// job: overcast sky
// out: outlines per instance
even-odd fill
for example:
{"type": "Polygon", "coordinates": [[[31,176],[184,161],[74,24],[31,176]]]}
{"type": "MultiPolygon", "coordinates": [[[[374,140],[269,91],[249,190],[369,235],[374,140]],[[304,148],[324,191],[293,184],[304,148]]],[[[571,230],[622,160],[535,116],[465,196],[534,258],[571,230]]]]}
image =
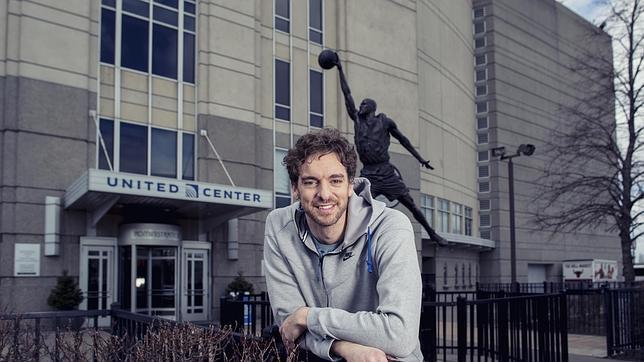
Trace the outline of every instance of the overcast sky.
{"type": "Polygon", "coordinates": [[[584,17],[588,20],[596,24],[600,24],[605,18],[601,15],[604,11],[606,5],[601,3],[605,3],[605,1],[599,0],[556,0],[558,1],[577,13],[584,17]]]}

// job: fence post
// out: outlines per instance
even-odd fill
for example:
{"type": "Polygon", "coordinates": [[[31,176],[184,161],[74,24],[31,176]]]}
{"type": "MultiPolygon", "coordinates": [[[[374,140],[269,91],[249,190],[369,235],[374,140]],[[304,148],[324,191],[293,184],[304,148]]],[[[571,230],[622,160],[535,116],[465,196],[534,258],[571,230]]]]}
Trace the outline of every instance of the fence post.
{"type": "Polygon", "coordinates": [[[456,303],[457,309],[457,338],[458,360],[460,362],[466,362],[467,346],[467,306],[465,298],[459,296],[456,303]]]}
{"type": "Polygon", "coordinates": [[[604,297],[604,307],[606,319],[606,331],[607,353],[607,357],[611,357],[614,353],[614,327],[613,310],[611,295],[611,291],[604,286],[601,290],[604,297]]]}
{"type": "Polygon", "coordinates": [[[565,290],[560,293],[559,302],[560,314],[559,318],[560,322],[560,330],[561,350],[562,362],[568,362],[568,322],[568,317],[567,294],[565,290]]]}
{"type": "Polygon", "coordinates": [[[426,291],[425,298],[422,305],[422,310],[420,322],[420,330],[421,350],[426,360],[435,361],[437,352],[436,349],[437,328],[436,323],[436,307],[435,303],[436,297],[436,292],[434,287],[428,287],[426,291]]]}
{"type": "Polygon", "coordinates": [[[507,300],[502,299],[497,303],[498,322],[497,320],[498,336],[499,355],[498,357],[500,361],[508,361],[509,356],[508,335],[508,304],[509,304],[507,300]]]}

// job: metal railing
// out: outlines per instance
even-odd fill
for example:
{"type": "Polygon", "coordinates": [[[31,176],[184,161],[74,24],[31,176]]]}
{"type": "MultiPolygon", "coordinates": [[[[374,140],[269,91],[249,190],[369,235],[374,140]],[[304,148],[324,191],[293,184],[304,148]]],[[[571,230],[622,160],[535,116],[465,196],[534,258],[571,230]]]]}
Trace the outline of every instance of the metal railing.
{"type": "Polygon", "coordinates": [[[263,330],[273,325],[274,321],[267,292],[263,292],[258,294],[240,294],[237,298],[225,297],[221,297],[220,302],[220,325],[228,325],[232,327],[234,331],[257,336],[262,335],[263,330]]]}
{"type": "Polygon", "coordinates": [[[530,295],[511,297],[504,297],[501,291],[497,294],[478,294],[478,299],[467,299],[461,296],[456,297],[456,301],[424,302],[421,317],[420,337],[422,350],[427,360],[436,361],[453,360],[455,356],[458,361],[496,361],[567,361],[566,299],[564,294],[544,295],[530,295]]]}
{"type": "Polygon", "coordinates": [[[608,356],[617,356],[621,355],[639,360],[644,360],[644,288],[632,288],[628,289],[621,289],[609,290],[604,293],[604,300],[606,321],[606,330],[607,352],[608,356]]]}
{"type": "MultiPolygon", "coordinates": [[[[0,314],[0,322],[5,324],[0,330],[11,334],[12,345],[0,346],[0,352],[4,352],[9,360],[17,359],[22,360],[29,355],[34,360],[38,360],[45,355],[54,360],[59,360],[61,353],[61,342],[67,334],[77,337],[81,329],[86,327],[97,329],[99,324],[99,318],[109,316],[111,312],[110,310],[95,310],[87,311],[71,310],[73,311],[36,312],[17,314],[0,314]]],[[[2,339],[6,341],[9,336],[5,335],[2,339]]],[[[95,338],[92,343],[96,342],[95,338]]]]}

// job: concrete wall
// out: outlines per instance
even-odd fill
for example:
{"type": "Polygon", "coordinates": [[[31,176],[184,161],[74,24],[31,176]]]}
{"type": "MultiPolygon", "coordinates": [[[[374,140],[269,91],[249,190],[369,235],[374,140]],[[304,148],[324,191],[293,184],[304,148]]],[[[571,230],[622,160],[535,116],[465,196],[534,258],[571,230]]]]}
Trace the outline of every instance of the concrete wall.
{"type": "MultiPolygon", "coordinates": [[[[554,129],[562,123],[562,104],[569,104],[584,96],[587,89],[575,88],[576,80],[567,67],[574,59],[578,59],[591,43],[600,52],[610,52],[610,43],[606,35],[602,41],[589,42],[589,35],[599,32],[594,26],[562,6],[551,0],[527,1],[474,1],[474,8],[485,7],[488,47],[482,50],[488,57],[488,97],[490,124],[490,147],[505,146],[508,153],[513,153],[522,142],[536,145],[536,153],[530,157],[523,156],[514,160],[517,245],[517,273],[519,281],[527,281],[527,267],[528,263],[559,265],[562,260],[581,258],[603,258],[620,260],[617,235],[598,230],[555,234],[544,231],[535,223],[538,195],[538,181],[549,161],[546,151],[554,129]]],[[[483,281],[510,281],[510,242],[507,162],[490,161],[491,237],[497,241],[497,249],[481,255],[483,281]]]]}

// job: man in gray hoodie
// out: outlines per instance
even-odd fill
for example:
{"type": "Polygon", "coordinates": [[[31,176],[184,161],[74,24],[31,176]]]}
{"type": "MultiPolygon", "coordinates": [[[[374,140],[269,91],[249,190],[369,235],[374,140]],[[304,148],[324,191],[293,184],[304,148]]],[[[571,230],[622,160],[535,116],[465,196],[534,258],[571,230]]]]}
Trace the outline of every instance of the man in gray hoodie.
{"type": "Polygon", "coordinates": [[[284,160],[289,174],[293,195],[299,201],[290,206],[272,211],[267,218],[264,248],[265,273],[272,309],[285,345],[291,349],[297,344],[324,359],[331,360],[341,357],[349,361],[386,361],[390,359],[405,361],[423,361],[418,335],[421,305],[421,281],[413,231],[409,219],[399,211],[387,208],[382,202],[372,199],[367,179],[355,178],[356,156],[353,146],[336,130],[327,129],[304,135],[288,153],[284,160]]]}

